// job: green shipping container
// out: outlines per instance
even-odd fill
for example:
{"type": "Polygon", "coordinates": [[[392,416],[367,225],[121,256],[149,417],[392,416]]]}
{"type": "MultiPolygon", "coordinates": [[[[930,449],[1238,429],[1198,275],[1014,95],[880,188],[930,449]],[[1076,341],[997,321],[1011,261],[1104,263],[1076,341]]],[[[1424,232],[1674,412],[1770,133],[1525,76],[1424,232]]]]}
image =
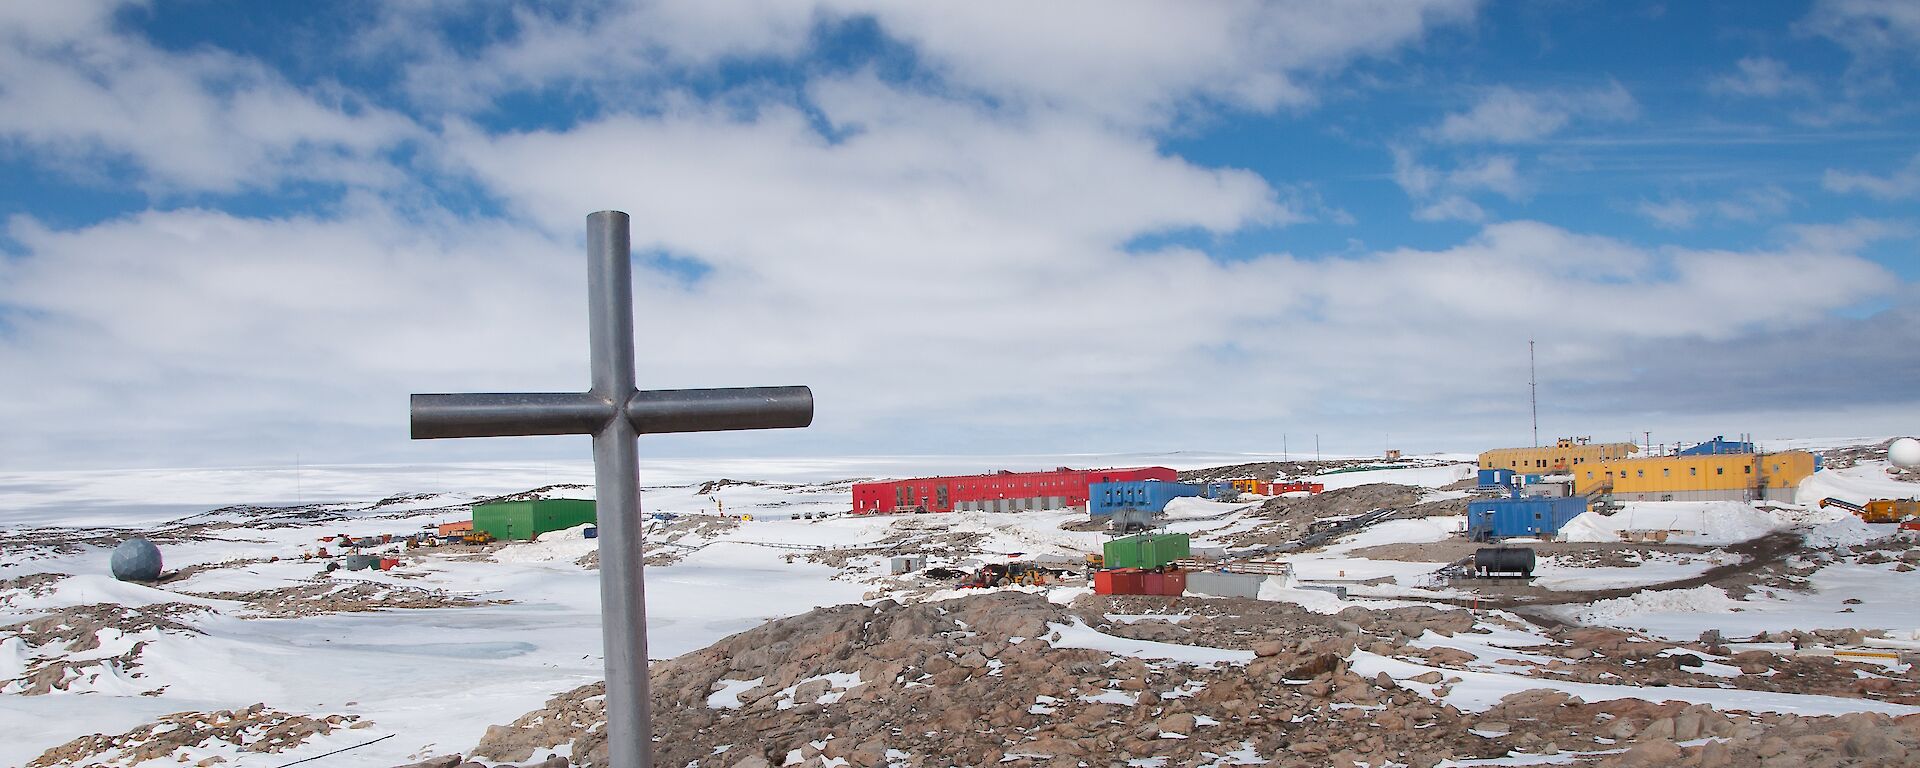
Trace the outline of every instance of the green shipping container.
{"type": "Polygon", "coordinates": [[[1188,534],[1143,534],[1109,541],[1104,546],[1104,568],[1129,568],[1150,569],[1159,568],[1177,560],[1190,557],[1190,543],[1188,534]]]}
{"type": "Polygon", "coordinates": [[[591,500],[557,499],[499,502],[476,505],[473,509],[473,528],[484,531],[501,540],[529,540],[542,533],[570,528],[583,524],[596,523],[595,502],[591,500]]]}

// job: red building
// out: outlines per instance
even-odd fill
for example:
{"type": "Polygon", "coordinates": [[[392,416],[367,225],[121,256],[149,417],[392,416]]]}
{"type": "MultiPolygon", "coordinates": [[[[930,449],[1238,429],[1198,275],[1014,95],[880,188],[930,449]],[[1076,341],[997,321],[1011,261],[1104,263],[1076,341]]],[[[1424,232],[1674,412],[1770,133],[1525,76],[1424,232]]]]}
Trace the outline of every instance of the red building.
{"type": "Polygon", "coordinates": [[[1019,473],[1007,471],[982,475],[939,477],[857,483],[852,488],[854,514],[909,512],[989,511],[1000,512],[1042,509],[1063,509],[1087,504],[1089,484],[1103,482],[1141,480],[1176,481],[1176,471],[1163,467],[1145,467],[1079,470],[1062,467],[1052,471],[1019,473]]]}

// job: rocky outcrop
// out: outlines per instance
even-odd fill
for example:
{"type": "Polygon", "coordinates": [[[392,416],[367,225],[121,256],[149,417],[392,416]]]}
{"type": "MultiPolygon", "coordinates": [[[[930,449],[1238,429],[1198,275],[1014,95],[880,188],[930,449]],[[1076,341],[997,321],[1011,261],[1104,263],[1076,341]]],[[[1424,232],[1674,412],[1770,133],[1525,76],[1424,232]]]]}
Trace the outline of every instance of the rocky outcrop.
{"type": "MultiPolygon", "coordinates": [[[[1514,694],[1485,713],[1464,713],[1417,690],[1445,694],[1460,678],[1441,668],[1404,680],[1355,674],[1348,665],[1357,649],[1452,668],[1473,661],[1464,651],[1407,644],[1422,620],[1447,631],[1464,630],[1454,612],[1421,610],[1344,612],[1313,632],[1262,634],[1242,643],[1252,654],[1248,663],[1197,665],[1053,646],[1051,638],[1101,610],[1091,605],[1064,608],[1027,593],[995,593],[936,604],[840,606],[774,622],[653,668],[656,764],[743,767],[785,765],[920,766],[1103,765],[1132,758],[1165,757],[1168,765],[1210,765],[1229,752],[1283,767],[1390,763],[1425,768],[1450,760],[1557,754],[1612,765],[1771,765],[1781,754],[1822,766],[1814,748],[1840,749],[1856,765],[1902,765],[1918,746],[1913,722],[1882,717],[1804,718],[1719,712],[1709,707],[1627,700],[1590,703],[1548,689],[1514,694]]],[[[514,723],[493,727],[472,753],[478,759],[522,764],[561,752],[586,765],[604,764],[602,688],[592,684],[558,696],[514,723]]],[[[1602,631],[1566,641],[1601,648],[1600,655],[1633,645],[1624,634],[1602,631]]],[[[1160,642],[1190,642],[1216,630],[1188,625],[1160,642]]]]}

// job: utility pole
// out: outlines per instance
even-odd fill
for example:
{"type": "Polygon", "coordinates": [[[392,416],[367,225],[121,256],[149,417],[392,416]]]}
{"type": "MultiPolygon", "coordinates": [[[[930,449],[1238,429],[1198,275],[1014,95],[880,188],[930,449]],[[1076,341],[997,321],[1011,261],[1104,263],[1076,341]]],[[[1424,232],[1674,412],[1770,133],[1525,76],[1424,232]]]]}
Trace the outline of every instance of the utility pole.
{"type": "Polygon", "coordinates": [[[1317,463],[1321,461],[1320,443],[1320,437],[1317,432],[1315,435],[1315,462],[1317,463]]]}
{"type": "Polygon", "coordinates": [[[1535,361],[1535,340],[1529,339],[1529,371],[1530,399],[1532,415],[1532,434],[1534,447],[1539,447],[1538,425],[1537,390],[1537,381],[1535,361]]]}

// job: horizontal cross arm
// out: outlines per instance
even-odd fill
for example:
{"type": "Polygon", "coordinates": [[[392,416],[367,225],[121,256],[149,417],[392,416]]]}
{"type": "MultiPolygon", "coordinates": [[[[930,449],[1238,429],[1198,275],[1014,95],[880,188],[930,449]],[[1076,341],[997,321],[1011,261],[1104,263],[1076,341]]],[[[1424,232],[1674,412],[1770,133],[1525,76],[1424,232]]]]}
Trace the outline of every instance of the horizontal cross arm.
{"type": "Polygon", "coordinates": [[[608,398],[591,393],[549,393],[499,394],[481,393],[477,394],[414,394],[411,398],[411,424],[413,439],[548,435],[592,434],[600,430],[617,412],[608,398]]]}
{"type": "Polygon", "coordinates": [[[814,404],[810,388],[803,386],[727,388],[638,391],[627,402],[626,415],[638,433],[649,434],[809,427],[813,417],[814,404]]]}

